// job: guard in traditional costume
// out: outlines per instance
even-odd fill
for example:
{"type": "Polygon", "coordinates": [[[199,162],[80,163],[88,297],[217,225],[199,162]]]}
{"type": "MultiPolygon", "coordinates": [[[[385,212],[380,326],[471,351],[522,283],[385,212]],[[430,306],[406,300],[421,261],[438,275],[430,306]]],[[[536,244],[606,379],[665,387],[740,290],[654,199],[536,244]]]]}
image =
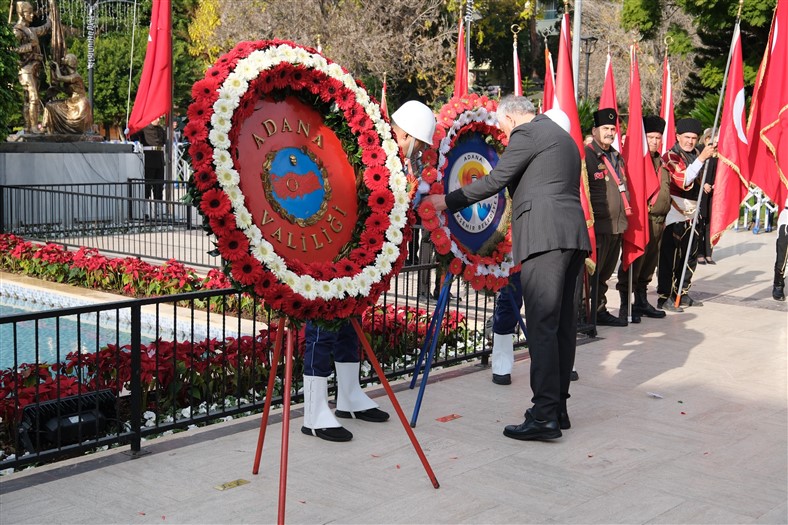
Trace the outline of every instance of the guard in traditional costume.
{"type": "Polygon", "coordinates": [[[653,318],[665,318],[666,312],[657,309],[648,302],[647,289],[657,266],[665,218],[670,208],[670,177],[667,170],[663,168],[661,156],[662,138],[666,122],[658,116],[645,116],[643,120],[650,156],[659,185],[658,191],[648,199],[649,221],[649,240],[642,255],[635,260],[626,271],[621,264],[618,270],[618,279],[617,288],[620,294],[622,306],[619,313],[620,318],[626,319],[627,315],[629,295],[629,272],[633,271],[632,278],[635,299],[632,306],[632,317],[633,323],[642,316],[653,318]]]}
{"type": "Polygon", "coordinates": [[[700,150],[697,146],[702,130],[702,124],[695,118],[684,118],[676,122],[676,144],[661,158],[670,178],[670,208],[666,217],[660,252],[658,271],[658,308],[671,311],[683,311],[682,307],[695,306],[702,306],[701,302],[693,299],[688,295],[694,271],[697,265],[697,232],[692,236],[692,221],[698,205],[701,170],[704,162],[716,153],[716,147],[712,144],[700,150]],[[687,268],[681,290],[678,289],[688,251],[689,255],[687,268]],[[675,306],[675,297],[680,293],[682,297],[679,306],[675,306]],[[690,246],[691,235],[694,240],[690,246]]]}
{"type": "MultiPolygon", "coordinates": [[[[342,442],[351,440],[353,435],[338,422],[337,418],[351,418],[371,422],[386,422],[390,416],[360,388],[360,344],[352,324],[346,321],[335,331],[309,321],[306,325],[306,346],[304,358],[304,420],[302,433],[330,441],[342,442]],[[331,373],[331,361],[332,355],[336,371],[337,393],[336,411],[332,413],[328,404],[328,378],[331,373]]],[[[410,177],[414,177],[410,159],[431,144],[437,121],[431,109],[421,102],[408,101],[391,115],[393,133],[402,153],[406,160],[405,165],[410,177]]]]}
{"type": "Polygon", "coordinates": [[[616,134],[617,112],[611,108],[603,108],[594,113],[593,142],[585,148],[585,157],[589,186],[590,199],[594,217],[594,228],[596,239],[597,268],[596,281],[594,288],[597,310],[596,324],[606,326],[627,326],[626,318],[615,317],[608,312],[606,294],[608,288],[607,281],[613,274],[621,252],[622,236],[628,225],[627,217],[631,212],[627,188],[626,169],[623,158],[612,146],[616,134]]]}

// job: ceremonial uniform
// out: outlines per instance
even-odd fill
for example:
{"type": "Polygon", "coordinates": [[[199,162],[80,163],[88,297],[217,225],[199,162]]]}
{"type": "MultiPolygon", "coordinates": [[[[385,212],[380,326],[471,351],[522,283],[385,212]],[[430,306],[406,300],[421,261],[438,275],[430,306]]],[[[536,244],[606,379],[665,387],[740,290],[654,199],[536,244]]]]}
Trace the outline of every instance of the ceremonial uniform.
{"type": "MultiPolygon", "coordinates": [[[[590,199],[594,217],[594,229],[596,238],[597,270],[593,296],[596,300],[597,324],[616,326],[626,326],[607,312],[606,305],[607,280],[613,275],[621,251],[622,235],[628,226],[627,214],[630,213],[626,185],[625,165],[622,157],[611,145],[605,150],[595,135],[594,141],[586,147],[586,165],[589,185],[590,199]]],[[[611,109],[603,109],[594,114],[596,128],[605,125],[615,125],[616,113],[611,109]]]]}
{"type": "Polygon", "coordinates": [[[785,301],[784,289],[785,283],[784,275],[786,266],[788,247],[788,200],[787,198],[783,209],[779,215],[777,224],[778,232],[778,238],[776,242],[776,260],[774,270],[774,281],[772,294],[774,299],[780,301],[785,301]]]}
{"type": "MultiPolygon", "coordinates": [[[[690,238],[692,230],[692,220],[698,204],[698,199],[701,189],[697,179],[703,163],[697,159],[699,152],[697,148],[690,151],[683,150],[678,142],[661,158],[670,178],[670,208],[666,217],[660,252],[658,274],[658,307],[662,308],[674,302],[677,294],[686,295],[691,287],[692,277],[697,264],[697,230],[693,236],[693,241],[690,246],[690,238]],[[688,251],[689,257],[682,289],[678,289],[688,251]]],[[[682,129],[692,133],[700,134],[700,123],[694,119],[681,119],[676,124],[677,134],[682,134],[682,129]]],[[[692,306],[692,301],[688,299],[681,304],[692,306]]]]}
{"type": "Polygon", "coordinates": [[[144,158],[145,196],[148,198],[152,196],[157,200],[162,200],[163,196],[163,187],[165,167],[165,160],[164,149],[167,139],[166,131],[163,127],[153,122],[132,136],[132,139],[140,142],[143,146],[144,158]]]}
{"type": "MultiPolygon", "coordinates": [[[[665,318],[665,313],[654,308],[647,300],[647,288],[653,277],[658,262],[662,236],[665,225],[665,218],[670,208],[670,176],[668,171],[664,168],[659,150],[648,152],[654,168],[654,174],[659,180],[659,190],[648,199],[649,219],[649,239],[643,254],[632,263],[630,268],[623,269],[623,265],[619,265],[617,288],[622,298],[620,316],[626,315],[625,305],[629,296],[629,271],[633,271],[632,280],[635,300],[632,306],[632,316],[633,320],[642,315],[654,318],[665,318]]],[[[658,117],[644,117],[644,130],[646,134],[653,133],[662,133],[665,125],[664,120],[658,117]]]]}

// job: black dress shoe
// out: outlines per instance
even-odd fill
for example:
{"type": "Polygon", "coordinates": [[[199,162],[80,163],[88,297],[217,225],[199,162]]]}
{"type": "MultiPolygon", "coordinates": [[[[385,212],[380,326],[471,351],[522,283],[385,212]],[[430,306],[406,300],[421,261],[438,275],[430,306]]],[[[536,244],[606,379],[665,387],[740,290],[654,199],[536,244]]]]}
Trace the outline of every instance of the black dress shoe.
{"type": "Polygon", "coordinates": [[[785,299],[784,286],[773,285],[772,295],[773,299],[779,301],[785,301],[785,299]]]}
{"type": "Polygon", "coordinates": [[[511,374],[493,374],[492,379],[492,383],[499,385],[511,385],[511,374]]]}
{"type": "Polygon", "coordinates": [[[357,419],[369,422],[385,422],[390,418],[388,413],[377,408],[371,408],[366,410],[353,412],[349,411],[335,410],[336,418],[357,419]]]}
{"type": "Polygon", "coordinates": [[[597,320],[596,324],[602,326],[626,327],[627,323],[626,319],[621,319],[614,316],[605,310],[597,314],[597,320]]]}
{"type": "Polygon", "coordinates": [[[532,414],[530,408],[526,413],[525,421],[519,425],[507,425],[503,432],[504,435],[513,439],[524,440],[548,440],[560,438],[562,434],[557,421],[544,421],[535,419],[532,414]]]}
{"type": "Polygon", "coordinates": [[[704,266],[707,262],[706,258],[704,257],[698,257],[697,262],[699,264],[703,264],[704,266]]]}
{"type": "Polygon", "coordinates": [[[335,442],[343,442],[350,441],[354,435],[343,427],[336,427],[317,429],[312,429],[302,426],[301,430],[303,434],[315,436],[324,440],[335,442]]]}
{"type": "Polygon", "coordinates": [[[649,302],[644,305],[633,306],[633,311],[637,308],[639,314],[646,317],[651,318],[662,318],[666,317],[666,312],[657,309],[652,305],[649,302]]]}
{"type": "Polygon", "coordinates": [[[575,381],[579,380],[579,375],[577,371],[573,369],[570,375],[570,381],[575,381]]]}
{"type": "Polygon", "coordinates": [[[657,308],[662,310],[680,313],[684,311],[681,306],[676,307],[673,299],[669,301],[664,298],[659,298],[657,304],[657,308]]]}
{"type": "Polygon", "coordinates": [[[559,411],[559,428],[562,430],[567,430],[571,428],[571,423],[567,412],[559,411]]]}
{"type": "Polygon", "coordinates": [[[706,263],[712,265],[716,265],[716,262],[710,257],[706,257],[706,263]]]}

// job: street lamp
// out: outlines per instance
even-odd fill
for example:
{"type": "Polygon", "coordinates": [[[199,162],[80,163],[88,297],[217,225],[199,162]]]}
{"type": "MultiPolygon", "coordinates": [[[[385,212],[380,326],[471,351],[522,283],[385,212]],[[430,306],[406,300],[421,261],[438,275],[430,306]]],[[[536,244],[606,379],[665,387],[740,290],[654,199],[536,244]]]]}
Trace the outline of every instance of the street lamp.
{"type": "Polygon", "coordinates": [[[585,69],[585,95],[584,97],[587,101],[588,97],[588,86],[590,55],[594,52],[596,44],[599,39],[593,36],[588,36],[584,37],[581,37],[583,48],[583,52],[586,58],[585,69]]]}

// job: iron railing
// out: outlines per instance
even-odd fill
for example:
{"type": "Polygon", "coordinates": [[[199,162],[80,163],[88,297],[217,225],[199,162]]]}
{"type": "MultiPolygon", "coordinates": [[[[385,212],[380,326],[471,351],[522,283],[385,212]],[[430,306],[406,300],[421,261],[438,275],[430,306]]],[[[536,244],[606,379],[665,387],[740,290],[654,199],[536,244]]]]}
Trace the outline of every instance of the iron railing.
{"type": "MultiPolygon", "coordinates": [[[[124,301],[0,317],[0,362],[4,362],[0,372],[0,470],[50,461],[102,447],[130,444],[132,455],[140,452],[143,437],[262,409],[273,347],[275,321],[256,299],[233,290],[219,290],[124,301]]],[[[376,310],[379,315],[361,319],[388,379],[412,375],[421,340],[396,314],[404,312],[425,330],[434,305],[414,297],[418,271],[429,270],[429,265],[411,266],[392,281],[392,291],[383,296],[376,310]]],[[[445,366],[480,358],[486,363],[490,351],[484,343],[484,320],[492,314],[493,297],[470,292],[458,283],[453,289],[457,295],[450,307],[452,323],[445,323],[433,366],[445,366]]],[[[292,402],[301,401],[301,367],[298,350],[293,376],[292,402]]],[[[272,403],[282,403],[282,367],[272,403]]],[[[364,382],[377,381],[370,371],[364,382]]]]}
{"type": "Polygon", "coordinates": [[[143,179],[130,179],[124,183],[100,183],[0,186],[0,233],[12,233],[30,240],[56,243],[72,248],[83,246],[96,248],[107,254],[127,255],[161,261],[173,258],[187,265],[208,268],[217,266],[221,261],[209,254],[214,247],[211,239],[202,229],[202,219],[196,209],[186,201],[186,184],[182,182],[162,181],[147,182],[143,179]],[[151,194],[163,196],[161,200],[148,198],[151,194]]]}

